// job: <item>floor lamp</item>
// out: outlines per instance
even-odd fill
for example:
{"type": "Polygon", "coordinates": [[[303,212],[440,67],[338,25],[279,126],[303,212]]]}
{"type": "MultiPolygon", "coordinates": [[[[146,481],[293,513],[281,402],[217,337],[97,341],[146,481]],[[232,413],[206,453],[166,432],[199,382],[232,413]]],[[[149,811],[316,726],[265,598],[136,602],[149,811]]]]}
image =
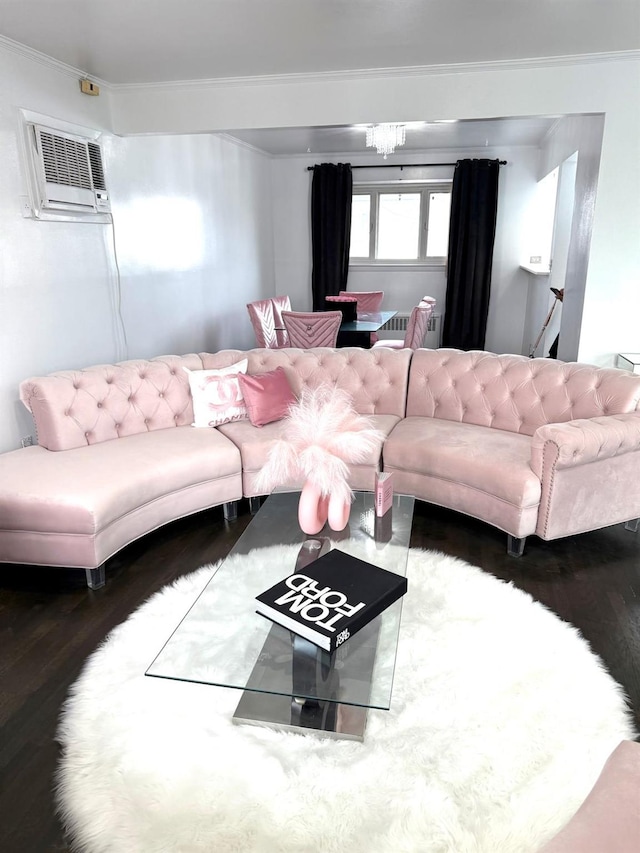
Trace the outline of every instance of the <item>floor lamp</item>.
{"type": "Polygon", "coordinates": [[[564,289],[549,288],[555,297],[554,301],[544,322],[537,338],[528,356],[533,359],[536,350],[549,323],[556,307],[557,303],[563,301],[564,289]]]}

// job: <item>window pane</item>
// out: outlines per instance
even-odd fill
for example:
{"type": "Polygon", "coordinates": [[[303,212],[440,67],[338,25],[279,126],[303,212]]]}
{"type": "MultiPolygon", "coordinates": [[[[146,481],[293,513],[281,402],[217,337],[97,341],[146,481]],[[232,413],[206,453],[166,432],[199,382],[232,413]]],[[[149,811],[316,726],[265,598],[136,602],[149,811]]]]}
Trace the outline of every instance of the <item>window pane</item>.
{"type": "Polygon", "coordinates": [[[428,230],[427,235],[427,257],[446,257],[448,253],[448,240],[451,198],[450,193],[438,192],[430,194],[428,230]]]}
{"type": "Polygon", "coordinates": [[[379,199],[377,258],[384,259],[417,259],[419,249],[420,193],[381,193],[379,199]]]}
{"type": "Polygon", "coordinates": [[[369,257],[370,218],[371,196],[364,194],[358,194],[352,196],[352,211],[351,226],[350,249],[350,257],[369,257]]]}

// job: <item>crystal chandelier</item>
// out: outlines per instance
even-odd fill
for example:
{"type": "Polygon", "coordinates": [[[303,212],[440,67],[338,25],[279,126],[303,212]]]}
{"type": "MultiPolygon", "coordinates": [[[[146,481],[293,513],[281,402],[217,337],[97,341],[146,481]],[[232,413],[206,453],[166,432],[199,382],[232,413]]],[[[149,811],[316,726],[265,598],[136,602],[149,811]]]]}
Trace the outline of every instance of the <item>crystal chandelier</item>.
{"type": "Polygon", "coordinates": [[[393,153],[396,147],[404,145],[405,141],[406,130],[405,125],[399,124],[383,123],[383,124],[371,126],[366,128],[366,147],[376,147],[377,152],[383,154],[383,159],[387,159],[387,155],[393,153]]]}

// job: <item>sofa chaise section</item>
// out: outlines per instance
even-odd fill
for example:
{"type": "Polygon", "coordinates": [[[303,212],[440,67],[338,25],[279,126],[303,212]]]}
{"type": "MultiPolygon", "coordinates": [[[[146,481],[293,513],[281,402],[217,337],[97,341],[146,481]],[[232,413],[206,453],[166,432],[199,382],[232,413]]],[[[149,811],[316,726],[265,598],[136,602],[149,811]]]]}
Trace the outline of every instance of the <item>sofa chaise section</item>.
{"type": "Polygon", "coordinates": [[[89,585],[96,586],[104,582],[104,561],[127,544],[168,522],[224,503],[227,516],[235,510],[233,503],[242,497],[241,459],[237,447],[216,430],[191,428],[193,413],[187,375],[183,368],[202,369],[198,355],[94,366],[85,370],[61,372],[23,382],[20,396],[35,418],[39,446],[0,455],[0,559],[5,562],[86,568],[89,585]]]}

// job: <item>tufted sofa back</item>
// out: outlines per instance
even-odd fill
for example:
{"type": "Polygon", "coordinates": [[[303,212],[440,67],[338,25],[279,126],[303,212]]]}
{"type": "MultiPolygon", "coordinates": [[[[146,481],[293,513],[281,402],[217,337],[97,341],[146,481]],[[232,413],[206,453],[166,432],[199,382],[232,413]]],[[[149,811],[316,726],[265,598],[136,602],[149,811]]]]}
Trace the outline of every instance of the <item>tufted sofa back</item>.
{"type": "Polygon", "coordinates": [[[400,351],[377,349],[365,350],[357,348],[315,348],[307,350],[293,349],[270,350],[264,349],[254,349],[249,351],[227,350],[212,354],[200,353],[204,369],[225,367],[242,358],[248,357],[248,374],[260,374],[282,366],[296,395],[305,387],[312,388],[324,383],[335,384],[352,396],[356,410],[361,414],[392,414],[404,417],[411,351],[400,351]]]}
{"type": "Polygon", "coordinates": [[[325,382],[337,385],[352,395],[355,406],[360,414],[389,414],[404,415],[408,379],[410,351],[317,348],[309,350],[283,349],[226,350],[221,352],[158,357],[150,360],[134,360],[70,371],[63,371],[25,380],[20,387],[20,398],[33,415],[38,443],[49,450],[62,450],[89,445],[136,433],[192,424],[193,409],[187,374],[183,367],[193,370],[222,368],[247,356],[249,374],[259,374],[283,365],[295,394],[299,394],[303,387],[314,387],[325,382]]]}
{"type": "Polygon", "coordinates": [[[99,365],[80,370],[64,371],[26,380],[20,385],[20,398],[33,415],[39,445],[51,450],[70,449],[142,432],[189,424],[193,422],[193,409],[187,375],[183,366],[193,370],[202,369],[202,362],[196,354],[181,356],[167,356],[146,360],[131,360],[115,364],[99,365]]]}
{"type": "Polygon", "coordinates": [[[566,363],[544,358],[531,359],[521,355],[500,355],[479,351],[465,352],[453,349],[420,350],[414,352],[410,372],[406,416],[423,416],[482,425],[532,436],[538,426],[584,418],[634,412],[640,408],[640,376],[618,370],[577,363],[566,363]]]}

